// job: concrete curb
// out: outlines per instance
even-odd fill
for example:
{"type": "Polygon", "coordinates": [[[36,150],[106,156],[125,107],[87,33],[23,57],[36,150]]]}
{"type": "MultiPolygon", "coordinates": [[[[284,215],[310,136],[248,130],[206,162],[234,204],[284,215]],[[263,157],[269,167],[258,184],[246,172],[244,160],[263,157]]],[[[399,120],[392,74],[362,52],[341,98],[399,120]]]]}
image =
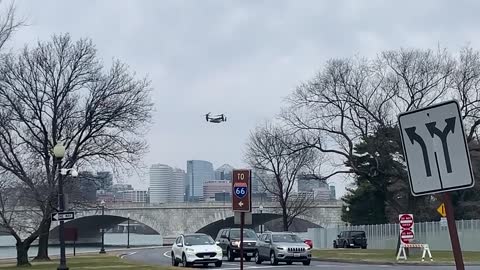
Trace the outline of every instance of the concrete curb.
{"type": "MultiPolygon", "coordinates": [[[[110,249],[106,249],[107,255],[110,251],[110,253],[116,253],[114,254],[109,254],[111,255],[115,255],[119,252],[133,250],[137,250],[150,249],[161,248],[165,246],[147,246],[145,247],[138,247],[124,248],[110,249]]],[[[75,253],[79,256],[84,255],[98,254],[98,251],[81,251],[75,253]]],[[[0,263],[15,260],[16,262],[16,257],[9,257],[7,258],[2,258],[0,259],[0,263]]],[[[59,254],[56,254],[48,256],[52,259],[58,259],[60,255],[59,254]]],[[[68,258],[69,257],[74,257],[73,254],[68,253],[70,254],[66,254],[68,258]]],[[[35,256],[32,256],[28,258],[31,262],[35,256]]]]}
{"type": "MultiPolygon", "coordinates": [[[[407,266],[453,266],[456,264],[452,263],[438,262],[433,261],[433,262],[428,261],[422,262],[393,262],[371,261],[363,261],[343,259],[332,259],[316,258],[312,258],[313,261],[328,262],[332,262],[352,264],[376,265],[393,265],[398,266],[402,265],[407,266]]],[[[464,263],[466,266],[480,266],[480,263],[466,263],[468,262],[464,263]]]]}

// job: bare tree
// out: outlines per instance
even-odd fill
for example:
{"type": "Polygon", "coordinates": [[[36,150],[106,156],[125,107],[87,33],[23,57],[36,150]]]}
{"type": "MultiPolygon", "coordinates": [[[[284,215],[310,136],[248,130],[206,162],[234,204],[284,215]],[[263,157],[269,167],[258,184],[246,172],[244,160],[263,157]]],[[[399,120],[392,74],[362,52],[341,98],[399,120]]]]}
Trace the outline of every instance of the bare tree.
{"type": "Polygon", "coordinates": [[[69,35],[54,35],[50,42],[40,42],[33,48],[26,47],[18,56],[10,54],[3,56],[4,61],[0,67],[0,170],[7,172],[32,191],[32,196],[43,216],[37,227],[25,239],[14,229],[10,232],[17,240],[17,249],[23,249],[17,260],[18,265],[28,264],[27,251],[32,242],[39,236],[39,252],[37,258],[48,259],[48,236],[50,225],[50,216],[57,206],[57,193],[58,169],[65,168],[104,165],[120,168],[126,168],[137,165],[147,146],[143,138],[145,127],[151,117],[152,104],[149,99],[149,82],[145,79],[135,79],[124,64],[115,60],[107,72],[97,58],[96,50],[91,40],[87,39],[72,41],[69,35]],[[64,143],[67,153],[62,162],[52,157],[51,149],[58,143],[64,143]]]}
{"type": "Polygon", "coordinates": [[[310,164],[315,161],[315,152],[310,149],[295,150],[291,147],[299,143],[298,138],[292,136],[284,128],[268,123],[262,127],[257,127],[255,131],[251,133],[246,152],[246,160],[251,167],[257,172],[258,179],[263,189],[277,199],[282,209],[283,230],[287,231],[295,218],[309,210],[309,205],[313,204],[313,198],[308,196],[294,195],[293,189],[297,178],[297,174],[299,173],[310,164]]]}
{"type": "MultiPolygon", "coordinates": [[[[381,170],[380,165],[374,170],[362,171],[357,163],[360,158],[355,153],[355,145],[371,136],[380,129],[397,126],[397,115],[401,112],[417,109],[439,102],[454,98],[460,103],[469,141],[477,137],[477,131],[480,124],[480,102],[478,89],[480,80],[480,53],[469,48],[464,48],[456,58],[443,49],[431,50],[405,49],[381,52],[375,59],[354,58],[348,59],[333,59],[327,62],[324,68],[312,79],[298,87],[288,100],[288,107],[284,109],[282,115],[293,131],[303,134],[305,147],[311,147],[324,153],[334,160],[340,160],[331,176],[341,173],[369,176],[381,170]]],[[[376,157],[375,150],[366,154],[376,157]]],[[[393,208],[399,208],[392,199],[391,203],[393,208]]],[[[398,155],[403,159],[401,153],[390,153],[394,155],[398,155]]]]}

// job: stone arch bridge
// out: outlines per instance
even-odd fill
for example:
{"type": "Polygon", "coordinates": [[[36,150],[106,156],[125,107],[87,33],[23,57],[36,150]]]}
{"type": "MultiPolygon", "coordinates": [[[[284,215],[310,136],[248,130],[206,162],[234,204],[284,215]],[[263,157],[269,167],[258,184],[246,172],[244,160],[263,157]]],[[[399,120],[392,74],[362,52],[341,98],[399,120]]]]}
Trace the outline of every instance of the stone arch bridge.
{"type": "MultiPolygon", "coordinates": [[[[75,219],[65,223],[66,227],[76,227],[78,230],[79,238],[84,240],[89,239],[94,242],[99,237],[100,228],[110,228],[129,219],[142,223],[149,227],[165,238],[171,237],[186,232],[203,232],[215,237],[218,230],[224,227],[235,226],[233,219],[234,214],[229,204],[217,203],[181,203],[177,204],[167,204],[159,206],[136,206],[132,205],[118,206],[105,206],[103,217],[101,208],[95,208],[75,209],[75,219]]],[[[311,225],[317,227],[329,224],[337,224],[341,223],[341,202],[336,201],[328,202],[319,203],[308,208],[304,215],[298,216],[297,219],[302,220],[311,225]]],[[[247,227],[256,228],[261,225],[281,217],[281,209],[278,205],[272,203],[268,204],[264,204],[261,211],[258,205],[252,205],[252,224],[247,227]]],[[[52,223],[51,239],[55,242],[58,234],[57,230],[56,223],[52,223]]]]}

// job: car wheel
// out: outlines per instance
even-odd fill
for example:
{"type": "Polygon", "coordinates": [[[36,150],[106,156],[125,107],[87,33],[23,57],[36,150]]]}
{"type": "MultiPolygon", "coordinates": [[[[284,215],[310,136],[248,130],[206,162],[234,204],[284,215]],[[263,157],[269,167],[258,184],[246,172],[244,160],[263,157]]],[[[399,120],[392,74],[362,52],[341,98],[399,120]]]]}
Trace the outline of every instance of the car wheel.
{"type": "Polygon", "coordinates": [[[304,261],[303,264],[304,265],[308,266],[309,264],[310,266],[311,260],[307,260],[309,261],[304,261]]]}
{"type": "Polygon", "coordinates": [[[367,246],[363,246],[360,248],[364,249],[367,249],[367,246]]]}
{"type": "Polygon", "coordinates": [[[216,268],[217,267],[221,267],[222,265],[222,261],[221,260],[216,262],[215,263],[216,268]]]}
{"type": "Polygon", "coordinates": [[[255,260],[256,264],[261,264],[262,262],[262,261],[258,252],[257,252],[255,256],[255,260]]]}
{"type": "Polygon", "coordinates": [[[173,252],[171,253],[172,265],[173,266],[178,266],[179,264],[179,263],[176,258],[173,252]]]}
{"type": "Polygon", "coordinates": [[[275,255],[275,252],[273,251],[271,251],[270,257],[270,261],[271,265],[278,265],[278,261],[275,255]]]}
{"type": "Polygon", "coordinates": [[[227,249],[227,257],[228,261],[232,262],[232,260],[233,262],[235,258],[233,252],[232,253],[231,249],[227,249]]]}
{"type": "Polygon", "coordinates": [[[185,267],[190,267],[191,265],[192,264],[188,262],[184,253],[182,256],[182,265],[185,267]]]}
{"type": "Polygon", "coordinates": [[[294,262],[290,261],[285,262],[288,264],[286,265],[292,265],[292,263],[294,262]]]}
{"type": "Polygon", "coordinates": [[[339,248],[338,247],[336,243],[336,241],[334,241],[333,244],[333,248],[335,249],[339,248]]]}
{"type": "Polygon", "coordinates": [[[347,242],[344,242],[343,247],[344,248],[346,249],[347,247],[348,249],[347,242]]]}
{"type": "Polygon", "coordinates": [[[245,259],[248,263],[249,262],[251,261],[251,257],[245,257],[245,259]]]}

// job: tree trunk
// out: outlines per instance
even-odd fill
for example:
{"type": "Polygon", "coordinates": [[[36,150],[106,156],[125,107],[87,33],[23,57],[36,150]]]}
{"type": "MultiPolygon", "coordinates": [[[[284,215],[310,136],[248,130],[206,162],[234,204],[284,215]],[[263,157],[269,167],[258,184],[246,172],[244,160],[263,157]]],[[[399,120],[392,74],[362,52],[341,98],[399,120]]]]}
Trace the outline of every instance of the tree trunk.
{"type": "Polygon", "coordinates": [[[49,261],[50,259],[48,255],[48,249],[49,233],[51,222],[50,218],[49,220],[41,225],[38,241],[38,249],[37,256],[33,259],[36,261],[49,261]]]}
{"type": "Polygon", "coordinates": [[[286,205],[282,205],[282,215],[283,227],[284,231],[288,231],[289,230],[288,221],[288,216],[287,212],[286,205]]]}
{"type": "Polygon", "coordinates": [[[17,255],[17,266],[31,266],[28,259],[28,251],[30,247],[31,246],[25,243],[26,242],[21,242],[17,241],[16,245],[17,255]]]}

